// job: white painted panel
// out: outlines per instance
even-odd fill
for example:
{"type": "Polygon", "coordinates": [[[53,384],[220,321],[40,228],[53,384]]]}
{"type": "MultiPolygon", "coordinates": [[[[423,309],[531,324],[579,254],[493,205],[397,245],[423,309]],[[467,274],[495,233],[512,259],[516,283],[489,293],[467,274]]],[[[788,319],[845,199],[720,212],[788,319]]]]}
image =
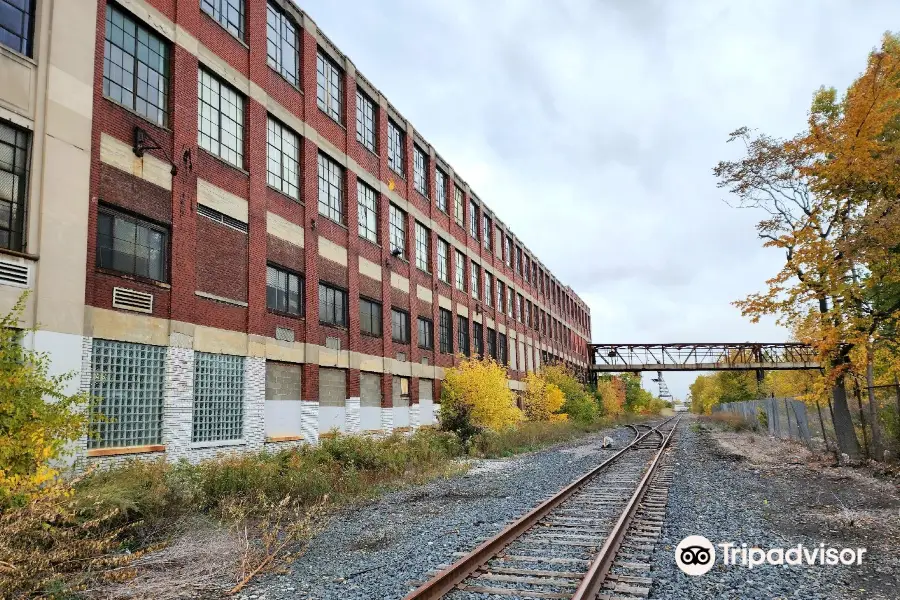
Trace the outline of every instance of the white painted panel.
{"type": "Polygon", "coordinates": [[[266,437],[303,435],[301,424],[301,414],[304,403],[298,400],[266,400],[265,405],[265,433],[266,437]]]}
{"type": "Polygon", "coordinates": [[[361,406],[360,411],[360,431],[367,431],[378,430],[382,429],[382,407],[361,406]]]}
{"type": "Polygon", "coordinates": [[[325,406],[319,406],[319,430],[320,434],[329,432],[333,429],[342,430],[344,425],[346,410],[344,407],[325,406]]]}

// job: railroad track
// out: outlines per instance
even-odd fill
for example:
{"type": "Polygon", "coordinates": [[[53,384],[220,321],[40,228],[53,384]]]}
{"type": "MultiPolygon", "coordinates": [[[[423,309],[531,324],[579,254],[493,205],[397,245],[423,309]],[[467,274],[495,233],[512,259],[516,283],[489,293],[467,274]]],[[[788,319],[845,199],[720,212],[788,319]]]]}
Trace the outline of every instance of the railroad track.
{"type": "Polygon", "coordinates": [[[681,419],[674,417],[655,425],[630,425],[635,435],[631,442],[599,465],[452,564],[447,566],[407,595],[404,600],[483,598],[548,598],[582,600],[612,600],[647,597],[651,581],[648,577],[650,555],[664,519],[667,489],[672,476],[670,467],[664,465],[665,452],[681,419]]]}

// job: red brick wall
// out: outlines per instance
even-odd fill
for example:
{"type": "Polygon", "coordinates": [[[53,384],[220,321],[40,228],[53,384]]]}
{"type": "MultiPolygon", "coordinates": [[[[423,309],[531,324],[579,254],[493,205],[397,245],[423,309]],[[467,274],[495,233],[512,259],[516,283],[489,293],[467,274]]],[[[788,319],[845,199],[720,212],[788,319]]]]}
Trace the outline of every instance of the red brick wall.
{"type": "MultiPolygon", "coordinates": [[[[152,288],[157,298],[153,315],[273,337],[275,326],[291,327],[297,340],[323,344],[326,337],[335,336],[350,350],[392,356],[405,351],[410,362],[428,358],[430,364],[451,365],[457,358],[417,348],[417,317],[422,314],[433,321],[435,348],[440,343],[437,293],[453,299],[453,348],[456,352],[456,303],[469,307],[470,321],[477,308],[470,294],[454,289],[452,245],[450,259],[450,285],[436,281],[436,235],[432,231],[431,252],[432,274],[415,269],[415,218],[407,214],[407,263],[388,254],[388,198],[379,198],[379,244],[361,239],[357,233],[357,175],[345,172],[345,221],[338,225],[317,213],[317,147],[313,139],[301,138],[300,201],[286,197],[266,185],[266,108],[251,98],[245,96],[244,161],[239,169],[197,147],[197,57],[171,43],[170,122],[162,129],[102,97],[105,7],[102,0],[97,22],[93,135],[86,302],[109,309],[112,288],[122,278],[95,270],[95,233],[98,199],[170,227],[171,266],[170,289],[152,283],[127,281],[130,287],[152,288]],[[99,163],[99,139],[103,132],[130,144],[134,126],[143,127],[163,148],[147,152],[165,162],[171,157],[179,168],[170,191],[99,163]],[[268,261],[305,275],[306,318],[271,314],[265,307],[265,274],[268,261]],[[248,201],[249,233],[243,234],[196,214],[196,191],[198,177],[248,201]],[[350,327],[346,330],[322,327],[318,322],[318,283],[321,278],[348,290],[350,327]],[[359,335],[358,302],[360,294],[383,300],[383,335],[379,338],[359,335]],[[305,229],[304,249],[266,235],[266,212],[272,212],[305,229]],[[391,306],[410,312],[411,345],[394,344],[391,340],[391,306]],[[319,235],[347,249],[347,268],[320,257],[318,251],[319,235]],[[382,267],[381,282],[360,275],[357,266],[360,255],[382,267]],[[198,290],[250,303],[248,309],[195,296],[198,290]],[[410,280],[409,295],[390,285],[390,270],[410,280]],[[433,292],[433,303],[417,298],[417,284],[433,292]]],[[[377,155],[355,141],[356,80],[345,76],[342,123],[338,124],[316,106],[316,38],[298,22],[301,84],[295,88],[266,65],[266,3],[248,2],[245,40],[238,41],[201,10],[195,0],[177,0],[158,0],[148,2],[245,76],[381,182],[393,182],[396,191],[508,279],[514,279],[516,288],[539,297],[539,286],[517,274],[469,234],[469,194],[464,197],[465,225],[461,227],[453,220],[454,186],[461,179],[447,167],[447,214],[440,211],[431,199],[435,194],[435,160],[429,159],[428,198],[413,190],[413,135],[402,120],[397,122],[406,134],[405,178],[399,177],[387,167],[387,111],[376,96],[377,155]]],[[[560,286],[571,297],[563,317],[572,330],[556,341],[504,316],[504,307],[482,306],[484,317],[549,344],[555,354],[583,352],[591,321],[585,307],[571,292],[560,286]]],[[[304,366],[304,398],[317,398],[317,368],[304,366]]],[[[359,372],[348,373],[348,390],[358,389],[359,372]]],[[[385,377],[385,403],[390,403],[390,377],[385,377]]],[[[502,224],[491,214],[493,225],[502,224]]]]}

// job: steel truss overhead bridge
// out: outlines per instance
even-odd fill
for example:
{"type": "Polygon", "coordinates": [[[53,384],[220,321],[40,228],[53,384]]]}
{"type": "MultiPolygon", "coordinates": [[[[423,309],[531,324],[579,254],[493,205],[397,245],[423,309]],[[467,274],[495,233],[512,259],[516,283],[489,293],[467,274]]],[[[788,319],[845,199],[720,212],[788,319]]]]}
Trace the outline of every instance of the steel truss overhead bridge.
{"type": "Polygon", "coordinates": [[[803,343],[745,343],[680,343],[658,344],[589,344],[591,360],[590,370],[594,373],[607,372],[673,371],[778,370],[820,369],[815,350],[803,343]]]}

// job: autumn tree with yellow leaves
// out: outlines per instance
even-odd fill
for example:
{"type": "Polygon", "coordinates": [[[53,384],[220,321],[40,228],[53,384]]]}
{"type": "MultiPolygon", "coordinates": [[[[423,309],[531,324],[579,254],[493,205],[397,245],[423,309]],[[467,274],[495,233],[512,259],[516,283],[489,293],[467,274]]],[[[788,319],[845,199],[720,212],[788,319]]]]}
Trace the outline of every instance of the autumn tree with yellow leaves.
{"type": "Polygon", "coordinates": [[[443,429],[457,432],[465,441],[483,429],[498,431],[517,424],[524,419],[523,413],[516,405],[515,398],[508,385],[506,368],[488,357],[482,359],[471,357],[465,358],[456,366],[447,368],[442,384],[440,420],[443,429]]]}
{"type": "Polygon", "coordinates": [[[523,410],[526,417],[529,421],[565,421],[569,416],[561,410],[566,399],[562,391],[557,385],[548,382],[542,374],[530,372],[525,377],[526,390],[523,397],[523,410]]]}
{"type": "Polygon", "coordinates": [[[806,130],[786,141],[740,128],[731,135],[730,141],[744,143],[745,156],[739,160],[721,162],[713,169],[721,187],[732,193],[740,206],[760,209],[766,214],[756,228],[765,246],[783,250],[786,260],[781,270],[768,280],[766,289],[735,303],[754,322],[766,315],[776,315],[780,324],[804,331],[800,339],[816,348],[833,401],[834,422],[839,449],[853,458],[859,458],[860,450],[847,402],[846,380],[856,348],[868,348],[869,362],[886,331],[895,330],[900,316],[900,162],[900,37],[886,33],[881,46],[870,53],[866,68],[840,99],[834,89],[821,88],[814,97],[806,130]]]}

